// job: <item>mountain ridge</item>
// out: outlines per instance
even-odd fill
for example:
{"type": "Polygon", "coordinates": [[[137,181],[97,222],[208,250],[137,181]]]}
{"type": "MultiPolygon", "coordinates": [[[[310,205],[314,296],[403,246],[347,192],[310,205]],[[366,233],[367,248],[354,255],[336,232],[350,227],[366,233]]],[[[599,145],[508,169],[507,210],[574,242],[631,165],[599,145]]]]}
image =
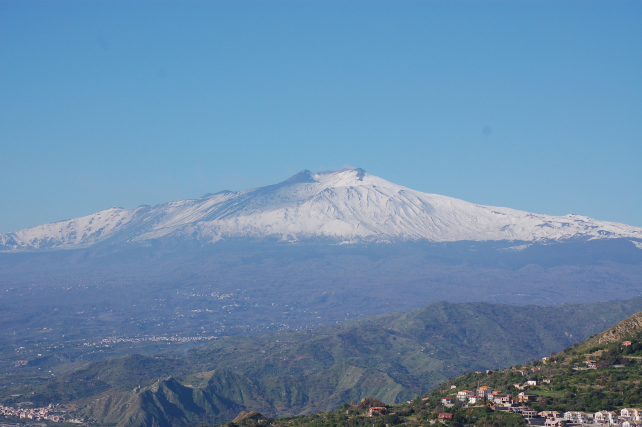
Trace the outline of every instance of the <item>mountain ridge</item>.
{"type": "Polygon", "coordinates": [[[561,420],[572,425],[634,425],[637,411],[642,403],[639,387],[641,377],[640,362],[642,346],[640,317],[642,313],[637,313],[594,337],[530,363],[501,370],[473,371],[451,379],[424,395],[399,404],[389,405],[373,397],[365,398],[358,403],[346,403],[332,412],[274,419],[257,412],[251,413],[243,412],[231,422],[223,423],[220,427],[237,427],[307,426],[330,425],[341,427],[384,425],[416,426],[435,425],[440,421],[446,425],[487,427],[496,426],[516,427],[561,424],[561,420]],[[595,337],[616,335],[617,339],[596,343],[595,337]]]}
{"type": "Polygon", "coordinates": [[[256,410],[270,416],[305,414],[336,409],[343,403],[371,396],[390,404],[404,402],[467,371],[482,371],[529,361],[560,350],[612,325],[642,308],[642,297],[625,301],[552,307],[520,306],[480,303],[433,303],[410,313],[391,313],[349,321],[314,329],[281,331],[252,337],[230,337],[202,344],[187,352],[150,355],[132,355],[98,361],[34,384],[23,374],[18,382],[23,382],[23,386],[5,387],[0,396],[11,406],[21,401],[20,395],[29,395],[31,401],[44,405],[50,403],[73,404],[79,410],[74,416],[88,416],[102,424],[122,427],[186,425],[231,420],[241,411],[256,410]]]}
{"type": "Polygon", "coordinates": [[[312,173],[306,169],[280,183],[258,188],[238,191],[223,191],[198,198],[130,209],[111,208],[83,217],[41,225],[0,235],[0,251],[7,252],[82,248],[102,244],[145,244],[154,240],[172,238],[195,240],[204,245],[231,238],[270,239],[291,242],[309,239],[329,239],[337,243],[378,242],[425,240],[436,242],[463,241],[497,241],[501,240],[531,242],[583,239],[626,238],[641,249],[642,228],[598,220],[578,215],[554,216],[532,213],[506,208],[480,205],[445,196],[420,192],[395,184],[356,168],[332,172],[312,173]]]}
{"type": "Polygon", "coordinates": [[[593,347],[602,346],[621,341],[628,337],[634,333],[638,333],[642,328],[642,312],[638,312],[608,329],[590,338],[582,343],[581,349],[585,349],[593,347]]]}

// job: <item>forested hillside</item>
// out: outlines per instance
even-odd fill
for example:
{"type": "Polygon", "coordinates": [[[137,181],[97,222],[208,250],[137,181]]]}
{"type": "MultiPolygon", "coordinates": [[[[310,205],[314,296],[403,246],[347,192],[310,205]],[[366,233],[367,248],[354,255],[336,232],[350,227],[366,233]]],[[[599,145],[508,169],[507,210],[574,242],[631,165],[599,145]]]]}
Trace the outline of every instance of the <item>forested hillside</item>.
{"type": "Polygon", "coordinates": [[[466,371],[496,369],[532,360],[562,349],[612,325],[642,308],[642,298],[627,301],[587,305],[568,305],[545,308],[533,306],[512,306],[481,303],[435,303],[410,313],[396,313],[346,322],[322,328],[274,333],[256,337],[232,337],[201,345],[185,354],[161,354],[153,357],[136,355],[93,363],[69,373],[47,379],[45,375],[26,377],[21,383],[3,386],[3,402],[7,405],[17,404],[21,398],[10,395],[29,395],[33,405],[63,404],[72,405],[77,415],[99,423],[124,426],[153,425],[183,425],[226,421],[235,417],[239,412],[257,410],[270,417],[311,413],[336,409],[345,402],[358,402],[369,395],[388,404],[405,402],[466,371]]]}

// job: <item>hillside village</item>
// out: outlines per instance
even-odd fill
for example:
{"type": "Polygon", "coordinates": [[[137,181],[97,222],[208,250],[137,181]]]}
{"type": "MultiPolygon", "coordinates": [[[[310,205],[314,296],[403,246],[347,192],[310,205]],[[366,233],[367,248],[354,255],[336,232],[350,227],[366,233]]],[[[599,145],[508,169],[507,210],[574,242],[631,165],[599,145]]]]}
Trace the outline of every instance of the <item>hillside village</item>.
{"type": "MultiPolygon", "coordinates": [[[[561,427],[571,425],[606,425],[626,427],[642,426],[642,408],[622,408],[618,410],[601,410],[594,413],[581,411],[568,411],[564,412],[550,410],[538,411],[531,406],[529,402],[537,402],[538,394],[526,394],[530,388],[537,388],[541,383],[537,380],[528,380],[523,383],[516,383],[512,385],[515,390],[522,390],[517,395],[496,390],[489,386],[478,387],[475,391],[467,390],[457,390],[455,385],[450,386],[454,391],[449,394],[454,397],[442,397],[441,404],[447,408],[454,408],[458,402],[464,407],[488,406],[494,411],[503,411],[521,415],[529,425],[552,427],[561,427]]],[[[453,413],[444,412],[438,415],[439,420],[452,420],[453,413]]],[[[553,380],[549,378],[542,380],[542,384],[551,384],[553,380]]],[[[521,369],[513,371],[524,375],[528,374],[526,370],[521,369]]],[[[589,369],[597,369],[595,362],[591,360],[589,369]]]]}
{"type": "MultiPolygon", "coordinates": [[[[488,371],[470,373],[451,382],[448,388],[440,390],[437,394],[440,398],[439,404],[448,411],[439,414],[442,420],[450,419],[457,409],[485,406],[495,411],[514,413],[522,416],[527,424],[532,425],[556,427],[571,425],[608,425],[629,427],[642,425],[642,402],[639,385],[642,372],[640,364],[642,345],[638,337],[595,347],[582,343],[551,357],[545,357],[528,365],[497,372],[488,371]],[[493,384],[470,387],[475,382],[482,384],[486,381],[493,384]],[[628,407],[629,403],[636,403],[636,407],[628,407]]],[[[617,326],[599,336],[617,335],[613,331],[617,326]]],[[[639,312],[632,320],[639,321],[639,312]]],[[[431,396],[423,399],[430,400],[431,396]]]]}

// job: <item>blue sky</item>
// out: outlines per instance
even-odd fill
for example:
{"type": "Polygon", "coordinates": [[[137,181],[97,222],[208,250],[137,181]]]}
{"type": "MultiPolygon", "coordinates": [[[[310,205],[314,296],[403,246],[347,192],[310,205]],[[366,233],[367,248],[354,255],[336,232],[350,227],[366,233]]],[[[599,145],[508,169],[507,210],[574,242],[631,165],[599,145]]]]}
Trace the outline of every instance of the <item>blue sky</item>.
{"type": "Polygon", "coordinates": [[[405,1],[220,1],[165,2],[161,1],[3,1],[0,9],[0,233],[84,215],[114,206],[127,208],[201,196],[209,192],[257,187],[281,181],[302,169],[323,170],[354,166],[410,188],[480,203],[557,215],[575,213],[642,227],[642,2],[607,1],[491,1],[487,2],[405,1]]]}

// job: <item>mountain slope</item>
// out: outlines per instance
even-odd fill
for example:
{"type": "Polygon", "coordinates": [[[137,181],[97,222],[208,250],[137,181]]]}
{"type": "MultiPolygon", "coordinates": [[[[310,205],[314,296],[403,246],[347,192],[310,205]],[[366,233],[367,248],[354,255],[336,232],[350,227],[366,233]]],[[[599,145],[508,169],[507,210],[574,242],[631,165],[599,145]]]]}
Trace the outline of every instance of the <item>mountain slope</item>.
{"type": "MultiPolygon", "coordinates": [[[[642,351],[642,313],[637,313],[598,335],[566,349],[558,354],[521,366],[500,371],[480,372],[470,372],[446,382],[425,396],[398,405],[389,405],[379,414],[370,415],[368,408],[376,406],[380,407],[384,404],[373,399],[365,399],[357,405],[344,404],[338,411],[299,417],[288,417],[277,420],[266,418],[260,414],[254,414],[254,419],[241,420],[241,415],[235,421],[240,423],[226,423],[221,427],[233,427],[237,425],[249,427],[334,425],[340,427],[378,425],[395,425],[414,426],[437,425],[441,414],[452,416],[452,421],[445,421],[446,425],[465,426],[511,426],[544,425],[546,421],[543,417],[532,418],[532,412],[549,411],[548,416],[552,418],[567,415],[583,418],[583,425],[604,425],[603,421],[593,420],[593,415],[599,411],[615,411],[616,421],[623,408],[639,408],[642,404],[642,396],[639,385],[642,378],[640,362],[642,351]],[[493,394],[480,402],[470,403],[457,401],[458,391],[469,390],[475,393],[482,391],[488,386],[493,394]],[[515,403],[510,409],[500,403],[502,398],[508,400],[509,396],[515,403]],[[449,399],[454,404],[444,405],[443,399],[449,399]],[[528,424],[520,412],[532,419],[528,424]],[[593,367],[587,368],[585,363],[590,360],[593,367]],[[519,392],[525,395],[520,402],[518,396],[519,392]]],[[[618,425],[629,416],[624,413],[618,425]]]]}
{"type": "Polygon", "coordinates": [[[132,209],[111,208],[85,217],[48,224],[0,235],[0,249],[5,251],[79,248],[102,243],[144,242],[163,238],[188,239],[208,243],[230,238],[272,238],[287,241],[321,238],[336,241],[400,241],[424,239],[436,242],[471,240],[478,241],[501,240],[527,241],[610,238],[642,239],[642,228],[601,221],[577,215],[558,217],[474,204],[449,197],[415,191],[369,174],[360,169],[348,169],[337,172],[313,173],[304,171],[279,184],[236,192],[225,191],[194,200],[186,200],[132,209]]]}
{"type": "Polygon", "coordinates": [[[531,396],[529,406],[537,411],[582,411],[592,414],[601,410],[611,411],[616,410],[618,414],[623,407],[638,408],[642,405],[642,395],[639,384],[642,380],[642,313],[639,312],[591,338],[570,347],[541,361],[536,360],[529,364],[487,374],[471,372],[449,381],[432,392],[428,401],[434,405],[442,398],[464,389],[474,390],[480,385],[488,386],[505,394],[517,395],[520,391],[514,385],[521,385],[524,393],[531,396]],[[528,386],[525,381],[535,381],[528,386]],[[450,385],[455,385],[455,390],[451,389],[450,385]]]}
{"type": "Polygon", "coordinates": [[[639,312],[612,327],[581,343],[578,347],[578,349],[587,349],[599,346],[605,346],[612,343],[620,342],[634,335],[639,335],[640,331],[642,331],[642,312],[639,312]]]}
{"type": "Polygon", "coordinates": [[[231,337],[204,345],[180,357],[152,357],[134,356],[93,363],[79,370],[35,385],[29,378],[21,378],[26,388],[4,389],[4,402],[21,401],[16,395],[29,395],[31,401],[41,404],[73,402],[80,408],[80,414],[122,426],[180,425],[228,420],[242,410],[257,410],[269,416],[306,413],[336,409],[341,403],[373,396],[387,403],[403,402],[467,370],[485,370],[527,361],[559,350],[597,332],[642,309],[642,298],[627,301],[554,307],[516,306],[479,303],[435,303],[410,313],[396,313],[361,319],[316,329],[280,332],[259,337],[231,337]]]}

